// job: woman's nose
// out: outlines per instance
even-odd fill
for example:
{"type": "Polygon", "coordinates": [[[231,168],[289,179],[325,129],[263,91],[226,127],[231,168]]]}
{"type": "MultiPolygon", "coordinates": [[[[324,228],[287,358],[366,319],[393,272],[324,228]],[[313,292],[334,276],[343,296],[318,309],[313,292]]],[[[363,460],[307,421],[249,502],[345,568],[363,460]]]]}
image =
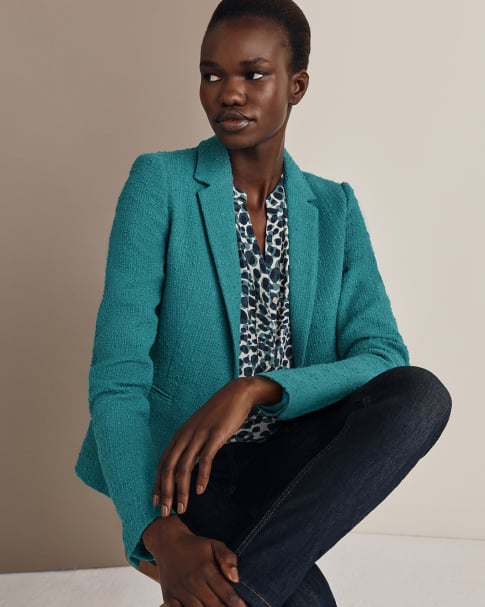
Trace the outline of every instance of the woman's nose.
{"type": "Polygon", "coordinates": [[[220,100],[222,104],[227,106],[238,105],[244,105],[246,98],[243,82],[237,81],[233,79],[228,78],[223,84],[220,93],[220,100]]]}

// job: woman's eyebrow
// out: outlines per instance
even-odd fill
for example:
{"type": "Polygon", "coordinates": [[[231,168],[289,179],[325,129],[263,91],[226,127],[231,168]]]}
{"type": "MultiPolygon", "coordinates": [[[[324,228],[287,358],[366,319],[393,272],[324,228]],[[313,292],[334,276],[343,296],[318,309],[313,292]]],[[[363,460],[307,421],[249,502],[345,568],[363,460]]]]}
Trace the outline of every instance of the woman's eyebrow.
{"type": "Polygon", "coordinates": [[[207,60],[202,60],[200,63],[200,67],[218,67],[218,65],[216,62],[207,60]]]}
{"type": "Polygon", "coordinates": [[[242,61],[241,60],[240,64],[247,67],[251,67],[257,65],[266,63],[270,63],[268,60],[262,57],[256,57],[258,58],[242,61]]]}
{"type": "MultiPolygon", "coordinates": [[[[254,59],[243,60],[239,64],[244,67],[253,67],[258,65],[270,63],[270,61],[262,57],[258,57],[254,59]]],[[[202,60],[200,63],[200,67],[206,67],[210,68],[219,67],[219,65],[217,62],[209,60],[202,60]]]]}

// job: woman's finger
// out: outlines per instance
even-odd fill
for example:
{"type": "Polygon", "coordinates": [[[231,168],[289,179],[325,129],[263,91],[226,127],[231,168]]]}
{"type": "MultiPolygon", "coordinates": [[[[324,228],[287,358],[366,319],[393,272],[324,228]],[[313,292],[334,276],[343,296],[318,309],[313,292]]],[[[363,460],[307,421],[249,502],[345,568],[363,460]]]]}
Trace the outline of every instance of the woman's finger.
{"type": "Polygon", "coordinates": [[[155,481],[153,486],[152,493],[152,503],[155,507],[161,505],[161,484],[162,466],[166,458],[174,445],[174,441],[172,439],[159,461],[157,465],[155,481]]]}
{"type": "Polygon", "coordinates": [[[182,514],[186,511],[189,500],[190,493],[191,479],[192,472],[195,466],[196,459],[199,453],[203,448],[207,440],[208,432],[199,432],[194,438],[180,457],[176,465],[175,470],[174,481],[176,485],[177,499],[177,514],[182,514]]]}
{"type": "MultiPolygon", "coordinates": [[[[168,607],[185,607],[189,605],[193,607],[203,607],[209,604],[215,604],[210,602],[210,597],[207,602],[203,602],[199,597],[199,596],[189,592],[185,592],[178,595],[180,599],[168,599],[167,603],[168,607]]],[[[215,605],[219,606],[216,602],[215,605]]],[[[222,605],[219,607],[223,607],[222,605]]]]}
{"type": "Polygon", "coordinates": [[[153,483],[152,496],[152,502],[154,506],[160,506],[160,495],[161,497],[160,485],[162,477],[162,461],[164,456],[169,453],[172,448],[172,442],[170,442],[165,450],[164,454],[158,461],[157,468],[155,476],[155,482],[153,483]]]}
{"type": "Polygon", "coordinates": [[[164,453],[159,463],[159,468],[157,474],[157,484],[162,517],[169,516],[173,501],[174,485],[174,476],[177,462],[181,454],[184,450],[189,439],[188,437],[177,437],[174,441],[172,447],[164,453]]]}
{"type": "Polygon", "coordinates": [[[199,469],[196,484],[196,493],[199,494],[205,490],[209,481],[213,460],[215,456],[224,443],[222,438],[217,435],[212,435],[210,439],[209,439],[200,453],[199,458],[199,469]]]}
{"type": "Polygon", "coordinates": [[[170,595],[167,595],[167,597],[164,596],[164,603],[162,603],[161,607],[182,607],[182,603],[181,602],[170,595]]]}
{"type": "Polygon", "coordinates": [[[156,482],[154,488],[153,505],[160,505],[162,518],[163,517],[169,516],[172,505],[173,486],[173,474],[170,473],[166,459],[161,459],[158,466],[156,482]]]}

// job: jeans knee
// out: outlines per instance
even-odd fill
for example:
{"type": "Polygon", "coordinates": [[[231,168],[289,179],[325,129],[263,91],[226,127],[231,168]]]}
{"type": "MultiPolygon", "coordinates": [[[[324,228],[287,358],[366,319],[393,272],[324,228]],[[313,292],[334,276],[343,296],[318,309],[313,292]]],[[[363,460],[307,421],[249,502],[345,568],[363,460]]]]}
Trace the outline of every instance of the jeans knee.
{"type": "Polygon", "coordinates": [[[450,416],[452,403],[450,393],[437,376],[427,369],[416,366],[401,366],[389,370],[382,375],[384,392],[391,396],[391,400],[405,418],[407,417],[411,426],[419,429],[419,434],[438,437],[446,425],[450,416]]]}
{"type": "Polygon", "coordinates": [[[440,436],[447,424],[451,413],[452,400],[449,391],[435,374],[425,368],[414,366],[409,366],[407,371],[408,387],[410,391],[408,402],[408,406],[411,408],[410,415],[415,417],[420,423],[422,430],[427,429],[429,438],[431,439],[433,444],[440,436]]]}
{"type": "Polygon", "coordinates": [[[426,402],[428,412],[438,419],[442,419],[443,421],[447,421],[450,415],[452,402],[451,396],[448,390],[437,376],[429,370],[419,367],[410,367],[414,376],[419,378],[420,387],[422,391],[422,399],[426,402]]]}

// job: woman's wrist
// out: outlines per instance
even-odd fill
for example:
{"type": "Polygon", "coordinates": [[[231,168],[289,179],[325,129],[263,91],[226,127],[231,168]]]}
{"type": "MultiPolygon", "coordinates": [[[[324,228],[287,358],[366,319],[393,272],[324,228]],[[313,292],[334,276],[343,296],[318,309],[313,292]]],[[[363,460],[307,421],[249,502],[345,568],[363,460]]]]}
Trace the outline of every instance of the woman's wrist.
{"type": "Polygon", "coordinates": [[[267,377],[263,376],[253,376],[246,378],[251,389],[253,404],[269,405],[277,403],[282,399],[284,391],[281,385],[267,377]]]}
{"type": "Polygon", "coordinates": [[[167,517],[159,517],[150,523],[146,528],[142,535],[143,542],[147,550],[154,556],[159,552],[165,549],[168,542],[174,537],[180,534],[193,534],[189,528],[175,513],[167,517]]]}

